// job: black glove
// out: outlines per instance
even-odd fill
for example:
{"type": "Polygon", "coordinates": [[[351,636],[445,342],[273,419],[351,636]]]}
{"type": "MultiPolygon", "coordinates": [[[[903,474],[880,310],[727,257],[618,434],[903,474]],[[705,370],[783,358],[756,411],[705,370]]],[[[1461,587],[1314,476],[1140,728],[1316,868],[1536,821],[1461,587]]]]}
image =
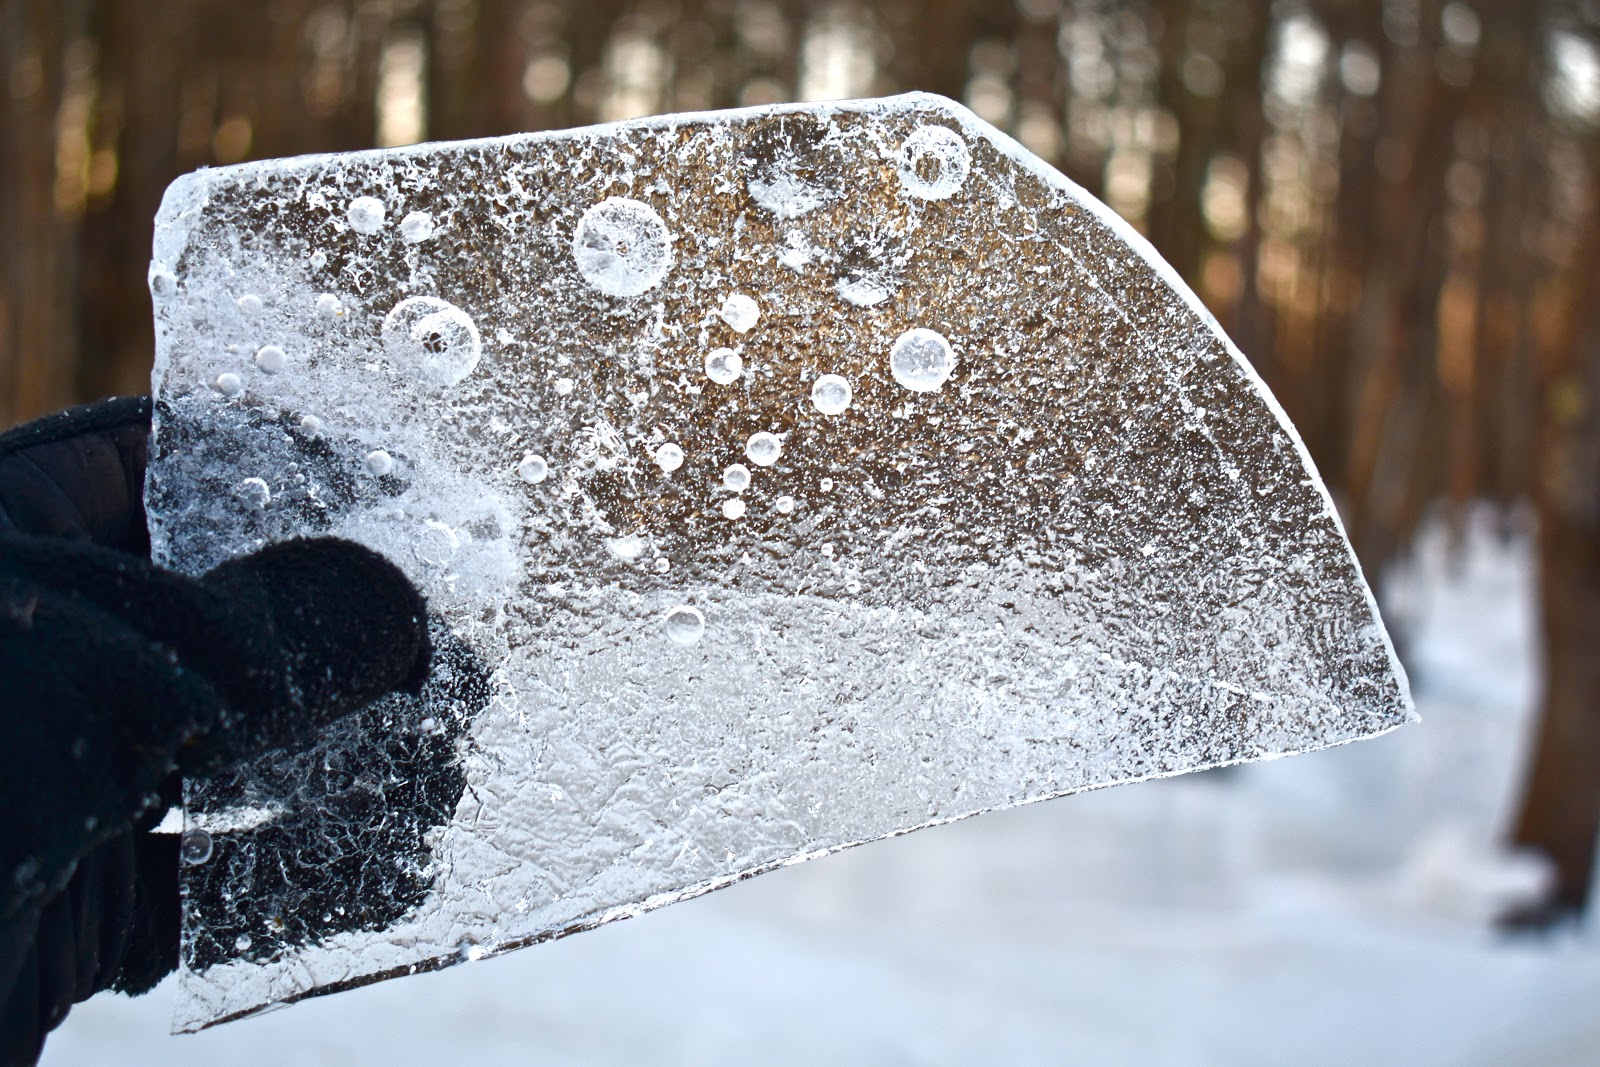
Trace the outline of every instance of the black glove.
{"type": "Polygon", "coordinates": [[[151,566],[141,498],[151,406],[142,397],[76,409],[0,435],[0,762],[0,1053],[7,1063],[31,1063],[70,1005],[105,988],[146,991],[176,965],[179,915],[176,838],[147,832],[177,797],[178,773],[204,776],[279,746],[309,743],[332,721],[395,689],[418,690],[427,675],[430,650],[424,602],[396,567],[362,547],[330,538],[285,542],[220,566],[198,581],[151,566]]]}

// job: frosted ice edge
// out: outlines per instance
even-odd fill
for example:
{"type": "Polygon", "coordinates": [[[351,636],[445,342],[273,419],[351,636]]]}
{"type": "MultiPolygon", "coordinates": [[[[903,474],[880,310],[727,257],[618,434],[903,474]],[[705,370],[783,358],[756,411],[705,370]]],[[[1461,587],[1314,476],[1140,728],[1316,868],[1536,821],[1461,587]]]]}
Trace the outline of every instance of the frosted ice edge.
{"type": "MultiPolygon", "coordinates": [[[[1014,155],[1014,152],[1022,152],[1012,141],[970,115],[971,113],[938,98],[929,98],[921,94],[885,102],[859,101],[846,103],[837,106],[795,106],[795,107],[784,107],[784,109],[747,109],[733,114],[693,115],[693,117],[670,117],[611,126],[602,130],[564,131],[558,134],[535,134],[529,138],[505,138],[504,141],[467,142],[464,146],[434,146],[406,150],[397,154],[358,154],[357,157],[309,157],[280,165],[244,165],[242,168],[206,172],[206,187],[218,190],[218,196],[226,200],[226,191],[250,181],[259,179],[259,186],[266,187],[274,182],[275,176],[302,176],[307,181],[314,181],[318,166],[334,166],[348,171],[350,168],[360,172],[360,165],[370,165],[374,172],[387,168],[392,162],[396,167],[407,160],[426,160],[438,153],[443,163],[461,163],[462,157],[472,154],[472,149],[485,156],[501,148],[513,155],[519,149],[527,149],[532,152],[540,146],[561,147],[563,142],[590,141],[597,139],[597,134],[605,134],[605,136],[618,136],[621,139],[626,139],[629,134],[637,134],[637,141],[647,141],[646,133],[669,133],[685,126],[699,125],[710,129],[701,133],[733,130],[743,119],[753,123],[783,115],[821,115],[827,117],[827,115],[869,115],[891,124],[896,118],[912,118],[912,117],[927,117],[931,115],[952,120],[970,135],[986,140],[992,146],[1048,186],[1065,195],[1074,208],[1084,208],[1158,275],[1192,315],[1209,331],[1214,340],[1240,368],[1251,393],[1263,399],[1270,413],[1284,433],[1287,441],[1293,443],[1294,450],[1298,451],[1300,469],[1302,474],[1311,475],[1315,493],[1320,494],[1320,515],[1317,515],[1323,523],[1331,523],[1331,531],[1335,531],[1347,560],[1346,573],[1342,581],[1350,581],[1353,575],[1365,601],[1365,615],[1379,630],[1371,635],[1371,640],[1379,640],[1378,633],[1389,657],[1390,679],[1395,684],[1384,699],[1378,699],[1378,694],[1372,694],[1377,703],[1368,707],[1368,718],[1366,718],[1366,725],[1353,733],[1321,735],[1312,741],[1303,740],[1290,745],[1288,737],[1283,737],[1278,748],[1213,760],[1213,763],[1226,763],[1226,761],[1240,761],[1288,752],[1288,750],[1302,750],[1327,744],[1336,744],[1390,728],[1404,718],[1408,705],[1403,677],[1392,658],[1392,648],[1387,643],[1387,633],[1382,632],[1381,621],[1379,621],[1377,613],[1371,604],[1370,593],[1354,567],[1354,558],[1349,557],[1349,547],[1321,483],[1313,476],[1303,447],[1272,398],[1257,380],[1244,359],[1216,327],[1214,320],[1204,312],[1190,292],[1180,282],[1175,283],[1170,270],[1151,253],[1140,237],[1131,234],[1132,231],[1083,194],[1082,191],[1037,162],[1028,162],[1025,154],[1024,157],[1014,155]],[[243,171],[243,173],[230,173],[230,171],[243,171]],[[1365,729],[1365,733],[1362,733],[1362,729],[1365,729]]],[[[301,995],[307,995],[307,993],[314,992],[320,984],[338,985],[339,982],[371,981],[371,974],[362,978],[363,947],[358,936],[344,949],[339,949],[338,945],[325,944],[312,952],[291,953],[288,969],[298,969],[302,976],[309,977],[309,985],[306,985],[303,990],[298,986],[305,983],[282,973],[282,979],[289,979],[286,983],[268,984],[267,1001],[290,1000],[301,995]],[[338,973],[342,968],[342,977],[334,977],[334,973],[338,973]],[[326,965],[334,965],[330,970],[326,965]]],[[[434,526],[426,526],[424,522],[424,530],[419,531],[418,537],[432,536],[432,541],[422,544],[421,549],[406,549],[408,552],[415,552],[412,566],[413,568],[421,568],[416,574],[424,582],[438,582],[438,573],[433,568],[445,568],[445,573],[462,580],[461,584],[467,585],[467,587],[478,581],[477,589],[482,592],[486,585],[483,582],[493,585],[496,566],[493,565],[493,561],[483,563],[483,559],[476,562],[483,566],[478,566],[477,572],[471,566],[475,563],[462,556],[462,552],[474,552],[474,542],[462,542],[459,530],[444,518],[431,518],[425,522],[434,523],[434,526]]],[[[211,526],[210,533],[195,536],[194,530],[180,531],[175,551],[171,540],[166,537],[166,513],[159,507],[152,509],[152,528],[162,527],[162,556],[170,555],[171,564],[201,569],[220,554],[225,555],[238,550],[246,550],[263,536],[282,536],[280,533],[274,533],[272,530],[261,530],[259,526],[246,530],[235,529],[230,533],[229,523],[239,523],[238,517],[222,517],[227,521],[211,526]]],[[[240,1004],[239,998],[226,991],[234,985],[234,979],[241,981],[234,993],[243,993],[245,1000],[250,1000],[250,997],[259,997],[261,995],[261,986],[251,981],[251,975],[267,966],[268,969],[278,965],[259,965],[259,963],[223,963],[205,971],[205,977],[202,980],[213,985],[211,992],[221,993],[221,998],[202,996],[202,985],[196,985],[197,973],[186,974],[186,991],[195,995],[194,1008],[197,1008],[195,1019],[200,1019],[202,1016],[210,1016],[211,1021],[237,1013],[228,1006],[240,1004]],[[247,974],[232,974],[232,971],[246,971],[247,974]],[[257,990],[253,994],[246,988],[252,986],[257,990]],[[208,1005],[202,1008],[202,1000],[208,1005]]],[[[211,429],[227,430],[228,433],[247,436],[260,433],[263,427],[236,423],[229,427],[229,419],[223,418],[219,422],[212,407],[221,390],[208,390],[204,385],[183,394],[181,385],[173,390],[173,395],[167,395],[172,404],[162,411],[162,429],[168,427],[168,417],[179,419],[173,426],[181,426],[182,419],[192,419],[196,427],[210,422],[211,429]]],[[[1059,792],[1041,791],[1020,797],[1000,798],[997,803],[1018,803],[1108,784],[1115,784],[1116,781],[1139,781],[1139,777],[1150,777],[1150,776],[1163,776],[1161,775],[1186,772],[1186,769],[1197,769],[1207,764],[1200,760],[1131,777],[1124,767],[1120,775],[1112,771],[1105,781],[1078,781],[1059,790],[1059,792]]],[[[544,934],[530,934],[530,936],[523,937],[524,940],[550,936],[550,932],[569,928],[573,921],[587,921],[584,917],[602,917],[595,921],[606,921],[605,917],[619,917],[622,913],[635,913],[634,909],[642,909],[643,904],[597,905],[594,909],[578,911],[576,918],[571,913],[551,913],[544,934]]],[[[637,459],[638,464],[654,465],[651,453],[660,454],[655,448],[646,451],[642,445],[636,447],[623,441],[621,453],[613,453],[603,435],[594,438],[594,451],[590,455],[597,471],[609,462],[621,462],[624,466],[637,459]]],[[[586,573],[588,568],[616,581],[618,577],[631,582],[627,568],[619,569],[619,562],[628,563],[622,552],[621,555],[611,550],[601,557],[578,551],[570,562],[574,574],[586,573]]],[[[341,528],[341,533],[354,534],[371,542],[371,537],[378,537],[379,547],[394,552],[398,542],[387,541],[374,523],[388,522],[360,510],[365,504],[358,504],[354,519],[346,512],[346,519],[358,524],[354,528],[341,528]]],[[[482,512],[492,523],[521,522],[531,515],[524,502],[506,496],[505,501],[494,502],[492,498],[486,512],[482,512]]],[[[937,818],[922,822],[903,821],[895,827],[875,833],[874,837],[859,837],[849,843],[893,835],[893,833],[909,832],[910,829],[963,817],[994,805],[963,809],[956,803],[952,806],[953,813],[943,814],[937,818]]],[[[662,600],[661,603],[651,603],[649,610],[635,618],[629,615],[629,605],[612,605],[606,608],[605,602],[585,607],[581,617],[588,617],[594,612],[606,613],[607,610],[629,617],[642,626],[647,615],[656,625],[670,607],[669,601],[662,600]]],[[[817,494],[835,494],[857,487],[848,485],[845,478],[840,478],[841,488],[830,488],[829,483],[832,483],[832,478],[822,478],[821,486],[812,485],[802,494],[802,516],[806,506],[816,506],[816,502],[823,501],[819,506],[826,506],[827,501],[817,494]]],[[[736,873],[723,873],[717,877],[695,881],[691,889],[675,889],[669,893],[644,894],[643,901],[657,901],[667,896],[677,899],[673,894],[686,893],[686,891],[706,891],[706,889],[693,889],[693,886],[706,885],[710,888],[746,876],[750,872],[736,872],[736,873]]],[[[795,856],[811,856],[811,854],[825,853],[846,846],[845,843],[836,843],[825,848],[795,851],[803,842],[798,840],[779,859],[767,859],[757,869],[769,869],[784,862],[795,862],[795,856]]],[[[173,367],[170,361],[173,334],[162,333],[162,352],[158,355],[158,370],[157,371],[157,389],[159,395],[173,367]]],[[[774,233],[789,226],[790,235],[798,234],[799,231],[805,229],[809,213],[821,213],[831,210],[827,205],[812,205],[791,218],[781,218],[781,226],[773,226],[774,233]]],[[[1157,672],[1143,675],[1146,685],[1198,685],[1197,691],[1208,691],[1204,680],[1195,674],[1186,679],[1180,678],[1174,684],[1171,680],[1163,680],[1163,678],[1157,677],[1157,672]]],[[[850,593],[847,581],[836,582],[828,597],[853,597],[861,594],[863,598],[873,594],[872,584],[856,581],[858,592],[850,593]]],[[[416,282],[413,281],[404,283],[397,291],[397,296],[421,296],[427,294],[427,296],[441,296],[450,300],[451,294],[434,288],[426,288],[426,290],[415,288],[416,282]]],[[[705,583],[697,595],[701,597],[696,603],[701,606],[721,606],[715,598],[718,592],[726,592],[726,589],[718,589],[718,584],[714,580],[705,583]]],[[[894,311],[900,300],[892,295],[883,302],[875,302],[871,309],[859,309],[849,315],[879,315],[894,311]]],[[[412,961],[442,960],[451,957],[424,948],[424,939],[413,939],[412,961]]],[[[1238,685],[1237,682],[1224,678],[1223,682],[1232,687],[1223,690],[1249,702],[1258,691],[1250,686],[1238,685]]],[[[794,396],[807,410],[810,410],[810,381],[795,382],[794,396]]],[[[417,466],[428,458],[421,453],[411,454],[411,456],[397,452],[401,472],[417,466]]],[[[960,202],[960,194],[952,194],[947,198],[932,198],[926,202],[926,211],[941,210],[941,207],[960,202]]],[[[811,533],[799,534],[791,546],[793,550],[818,549],[818,539],[807,540],[811,533]]],[[[451,218],[443,216],[443,229],[436,230],[432,242],[450,243],[451,218]]],[[[854,397],[851,407],[856,415],[874,406],[874,397],[854,397]]],[[[677,301],[679,307],[688,299],[681,293],[674,294],[670,277],[662,284],[667,301],[677,301]]],[[[366,293],[347,294],[357,315],[363,303],[370,304],[374,300],[366,293]]],[[[773,321],[763,313],[752,335],[756,339],[755,344],[761,343],[757,340],[773,321]]],[[[571,378],[557,378],[556,397],[572,397],[583,394],[580,388],[577,393],[568,385],[564,393],[558,381],[573,381],[571,378]]],[[[507,472],[517,467],[520,456],[524,456],[520,445],[510,451],[515,454],[507,454],[507,472]]],[[[464,603],[459,596],[453,611],[456,611],[452,620],[461,624],[466,633],[470,626],[462,615],[461,603],[464,603]]],[[[472,767],[479,786],[485,784],[485,781],[493,781],[493,776],[486,778],[482,760],[472,767]]],[[[500,358],[496,352],[485,352],[486,370],[477,372],[493,375],[496,358],[500,358]]],[[[1098,282],[1099,274],[1093,266],[1085,266],[1081,261],[1078,267],[1091,283],[1098,282]]],[[[722,290],[715,291],[716,300],[707,296],[707,312],[714,312],[722,304],[722,290]]],[[[167,248],[182,248],[182,255],[189,250],[190,236],[187,227],[184,229],[184,240],[180,243],[168,243],[167,248]]],[[[963,183],[989,181],[989,174],[979,174],[975,169],[963,178],[963,183]]],[[[378,440],[360,440],[360,455],[370,454],[371,446],[384,444],[378,440]]],[[[789,496],[774,499],[773,507],[781,515],[792,514],[793,506],[790,504],[790,510],[784,510],[781,503],[782,499],[790,499],[789,496]]],[[[493,947],[488,947],[485,942],[474,942],[471,949],[479,955],[494,950],[493,947]]],[[[389,229],[395,229],[395,220],[403,214],[399,207],[389,210],[389,229]]],[[[490,325],[484,325],[485,347],[490,350],[497,343],[492,341],[490,325]]],[[[458,490],[469,490],[472,485],[490,485],[490,483],[474,483],[469,477],[464,482],[458,478],[458,490]]],[[[277,459],[294,463],[293,450],[278,450],[277,459]]],[[[668,577],[682,575],[682,561],[674,560],[668,577]]],[[[448,950],[451,944],[460,944],[452,941],[447,937],[435,945],[436,950],[448,950]]],[[[694,458],[691,456],[690,466],[673,477],[684,478],[693,474],[694,458]]],[[[478,632],[478,638],[488,641],[488,651],[494,653],[494,638],[493,635],[486,636],[478,632]]],[[[1253,625],[1270,625],[1270,613],[1254,619],[1253,625]]],[[[726,462],[725,458],[713,464],[719,481],[722,474],[723,464],[726,462]]],[[[652,359],[661,364],[662,358],[672,358],[670,352],[658,352],[652,359]]],[[[533,360],[530,366],[539,366],[538,355],[523,354],[522,358],[533,360]]],[[[507,493],[496,482],[491,489],[491,495],[507,493]]],[[[758,515],[752,517],[741,515],[741,523],[757,522],[758,515]]],[[[189,356],[197,365],[203,365],[205,360],[198,358],[194,352],[189,352],[189,356]]],[[[1184,390],[1173,384],[1173,396],[1184,397],[1184,390]]],[[[554,461],[550,448],[538,457],[554,461]]],[[[789,470],[784,464],[779,464],[778,474],[787,477],[786,470],[789,470]]],[[[372,307],[368,314],[382,314],[384,307],[372,307]]],[[[410,920],[414,927],[427,924],[416,921],[416,912],[410,920]]],[[[818,606],[839,602],[826,599],[818,600],[818,606]]],[[[1043,654],[1050,654],[1050,645],[1039,645],[1043,654]]],[[[909,285],[900,285],[896,293],[905,294],[909,285]]],[[[405,498],[402,498],[402,508],[411,507],[416,501],[405,502],[405,498]]],[[[1227,452],[1221,445],[1214,443],[1220,456],[1227,452]]],[[[161,480],[154,474],[154,466],[152,466],[152,486],[161,480]]],[[[382,234],[382,226],[374,234],[364,236],[372,239],[382,234]]],[[[442,597],[449,601],[451,592],[459,592],[459,590],[445,590],[445,595],[442,597]]],[[[165,454],[169,462],[179,457],[174,453],[165,454]]],[[[556,483],[560,475],[550,474],[550,483],[556,483]]],[[[760,384],[760,379],[749,378],[750,386],[760,384]]],[[[748,434],[737,435],[741,447],[748,434]]],[[[1127,664],[1114,665],[1117,670],[1130,669],[1127,664]]],[[[448,897],[448,888],[440,889],[440,897],[448,897]]],[[[1115,595],[1115,587],[1106,587],[1103,591],[1115,595]]],[[[1133,320],[1123,315],[1123,322],[1133,325],[1133,320]]],[[[878,418],[882,418],[882,405],[877,405],[878,418]]],[[[648,585],[635,583],[639,589],[648,589],[648,585]]],[[[815,371],[827,371],[827,366],[818,366],[815,371]]],[[[590,203],[598,203],[603,197],[594,197],[590,203]]],[[[550,485],[543,482],[530,482],[530,485],[550,485]]],[[[1094,665],[1086,665],[1085,669],[1098,670],[1094,665]]],[[[373,429],[372,426],[356,435],[368,434],[368,430],[373,429]]],[[[981,593],[981,590],[968,589],[968,593],[981,593]]],[[[1116,648],[1114,641],[1103,648],[1116,648]]],[[[373,966],[378,966],[378,960],[368,960],[373,966]]],[[[202,381],[211,377],[210,374],[202,374],[202,381]]],[[[511,937],[505,944],[509,947],[515,937],[511,937]]],[[[717,411],[710,411],[712,418],[717,418],[717,411]]],[[[861,375],[852,380],[861,384],[861,375]]],[[[772,840],[770,845],[776,846],[776,848],[783,848],[772,840]]],[[[957,364],[957,377],[963,371],[957,364]]],[[[604,309],[599,312],[603,315],[611,313],[604,309]]],[[[682,594],[680,597],[675,597],[674,601],[683,601],[682,594]]],[[[163,203],[163,216],[167,213],[165,203],[163,203]]],[[[606,630],[597,630],[603,638],[606,630]]],[[[650,301],[650,296],[643,296],[644,301],[650,301]]],[[[779,534],[781,541],[790,540],[779,534]]],[[[667,464],[661,464],[661,469],[666,470],[667,464]]],[[[845,421],[853,417],[846,413],[845,421]]],[[[162,318],[158,309],[158,323],[162,318]]],[[[1000,577],[997,581],[1011,581],[1000,577]]],[[[197,1022],[197,1025],[206,1025],[206,1022],[197,1022]]],[[[498,929],[498,926],[494,926],[494,923],[491,923],[491,928],[498,929]]],[[[462,304],[470,304],[462,298],[462,304]]],[[[171,264],[176,269],[178,262],[171,264]]],[[[917,323],[906,323],[906,325],[917,325],[917,323]]],[[[600,696],[600,692],[589,696],[600,696]]],[[[437,219],[440,213],[433,213],[437,219]]],[[[471,307],[477,313],[478,307],[471,307]]],[[[649,318],[642,312],[642,318],[649,318]]],[[[1104,294],[1104,286],[1099,286],[1104,294]]],[[[639,553],[634,553],[635,561],[639,553]]],[[[482,735],[477,740],[483,742],[482,735]]],[[[624,641],[635,638],[622,638],[624,641]]],[[[389,477],[386,466],[386,475],[384,477],[389,477]]],[[[555,467],[549,467],[554,473],[555,467]]],[[[858,501],[860,505],[867,501],[858,501]]],[[[646,577],[645,582],[652,581],[646,577]]],[[[226,208],[219,208],[219,210],[226,210],[226,208]]],[[[765,306],[765,299],[763,299],[763,306],[765,306]]],[[[738,534],[731,534],[731,536],[738,536],[738,534]]],[[[602,421],[602,426],[605,426],[605,422],[602,421]]],[[[355,334],[360,339],[360,334],[355,334]]],[[[250,400],[250,397],[246,397],[246,400],[250,400]]]]}

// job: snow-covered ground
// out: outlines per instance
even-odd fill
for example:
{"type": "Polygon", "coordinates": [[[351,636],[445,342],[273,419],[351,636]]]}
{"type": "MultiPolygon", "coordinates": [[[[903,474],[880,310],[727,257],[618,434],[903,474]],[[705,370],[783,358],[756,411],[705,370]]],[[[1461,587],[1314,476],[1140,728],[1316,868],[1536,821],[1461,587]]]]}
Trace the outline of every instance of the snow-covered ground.
{"type": "Polygon", "coordinates": [[[1405,632],[1422,725],[1342,749],[1234,770],[1114,789],[985,816],[776,872],[703,898],[546,946],[315,1001],[194,1036],[168,1037],[172,982],[141,1000],[104,996],[78,1008],[46,1047],[45,1064],[383,1064],[460,1061],[557,1064],[844,1063],[1299,1064],[1597,1064],[1600,1052],[1600,939],[1591,928],[1542,941],[1506,940],[1487,930],[1486,916],[1539,881],[1539,868],[1494,851],[1519,776],[1536,679],[1532,579],[1525,539],[1499,540],[1484,513],[1452,560],[1440,532],[1428,537],[1400,584],[1390,621],[1405,632]]]}

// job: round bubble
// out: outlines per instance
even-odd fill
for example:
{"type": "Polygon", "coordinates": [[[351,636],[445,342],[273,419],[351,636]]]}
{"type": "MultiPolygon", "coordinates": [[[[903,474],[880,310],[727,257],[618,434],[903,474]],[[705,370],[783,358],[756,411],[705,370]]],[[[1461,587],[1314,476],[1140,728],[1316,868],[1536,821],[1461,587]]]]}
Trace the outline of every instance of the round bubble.
{"type": "Polygon", "coordinates": [[[236,488],[236,495],[248,505],[255,508],[263,508],[270,502],[271,496],[270,487],[266,481],[258,477],[249,477],[242,480],[236,488]]]}
{"type": "Polygon", "coordinates": [[[153,296],[159,299],[165,299],[174,295],[178,287],[177,279],[174,273],[155,263],[151,263],[148,274],[148,285],[153,296]]]}
{"type": "Polygon", "coordinates": [[[607,296],[622,297],[637,296],[658,285],[665,277],[672,264],[670,233],[660,215],[646,203],[623,197],[612,197],[590,207],[583,215],[573,233],[572,252],[582,277],[594,288],[607,296]]]}
{"type": "Polygon", "coordinates": [[[246,315],[254,315],[263,310],[264,304],[260,296],[247,293],[238,298],[237,305],[246,315]]]}
{"type": "Polygon", "coordinates": [[[327,256],[325,252],[319,250],[313,252],[309,258],[309,263],[313,270],[321,270],[327,265],[327,256]]]}
{"type": "Polygon", "coordinates": [[[276,345],[266,345],[257,350],[254,357],[255,364],[260,371],[266,374],[278,374],[284,370],[287,362],[286,354],[282,348],[276,345]]]}
{"type": "Polygon", "coordinates": [[[774,502],[775,509],[781,514],[790,514],[795,510],[796,502],[792,496],[784,495],[777,498],[774,502]]]}
{"type": "Polygon", "coordinates": [[[811,390],[811,400],[818,413],[829,416],[841,414],[850,406],[853,395],[851,384],[843,377],[836,374],[824,374],[815,381],[811,390]]]}
{"type": "Polygon", "coordinates": [[[721,510],[724,517],[731,520],[736,520],[742,518],[746,511],[746,503],[742,499],[732,498],[723,502],[721,510]]]}
{"type": "Polygon", "coordinates": [[[925,125],[913,132],[903,144],[899,156],[898,172],[903,187],[910,195],[927,200],[944,200],[954,195],[966,181],[971,169],[971,157],[969,147],[958,133],[943,126],[925,125]]]}
{"type": "Polygon", "coordinates": [[[953,373],[955,361],[952,347],[944,336],[930,329],[918,327],[901,334],[893,344],[890,354],[890,367],[893,377],[901,386],[916,392],[932,392],[941,388],[953,373]]]}
{"type": "Polygon", "coordinates": [[[743,364],[742,357],[731,348],[717,348],[705,356],[704,367],[707,377],[717,384],[731,384],[738,380],[742,372],[743,364]]]}
{"type": "Polygon", "coordinates": [[[719,317],[735,331],[742,334],[747,332],[756,325],[760,315],[760,309],[756,299],[741,293],[733,293],[727,297],[718,313],[719,317]]]}
{"type": "Polygon", "coordinates": [[[663,623],[663,630],[668,639],[679,645],[690,646],[700,641],[705,631],[705,622],[703,614],[696,608],[686,605],[681,605],[670,610],[665,617],[663,623]]]}
{"type": "Polygon", "coordinates": [[[414,211],[405,216],[401,223],[400,229],[403,240],[409,243],[415,244],[428,240],[434,235],[435,227],[432,215],[426,212],[414,211]]]}
{"type": "Polygon", "coordinates": [[[663,472],[670,473],[678,469],[683,465],[685,456],[681,447],[675,443],[668,442],[660,446],[654,453],[654,460],[663,472]]]}
{"type": "Polygon", "coordinates": [[[248,950],[252,945],[252,940],[248,934],[241,933],[236,938],[234,942],[234,948],[236,952],[243,952],[248,950]]]}
{"type": "Polygon", "coordinates": [[[308,414],[302,417],[299,421],[299,426],[302,431],[308,434],[315,434],[321,431],[323,424],[322,420],[316,415],[308,414]]]}
{"type": "Polygon", "coordinates": [[[212,858],[214,847],[211,835],[203,829],[193,829],[183,832],[180,841],[180,855],[185,864],[195,866],[204,864],[212,858]]]}
{"type": "Polygon", "coordinates": [[[554,382],[554,389],[557,395],[564,396],[570,395],[574,391],[575,383],[573,379],[569,377],[557,377],[554,382]]]}
{"type": "Polygon", "coordinates": [[[347,209],[346,216],[351,227],[359,233],[371,235],[379,232],[383,227],[386,211],[384,203],[376,198],[369,196],[360,196],[351,201],[347,209]]]}
{"type": "Polygon", "coordinates": [[[820,480],[819,485],[820,492],[830,492],[834,487],[833,479],[825,477],[820,480]]]}
{"type": "Polygon", "coordinates": [[[330,320],[343,315],[343,304],[336,295],[325,293],[318,296],[315,303],[316,314],[321,318],[330,320]]]}
{"type": "Polygon", "coordinates": [[[404,299],[392,309],[382,324],[381,336],[392,359],[401,367],[423,381],[437,385],[454,385],[469,375],[479,363],[482,352],[481,337],[472,319],[458,307],[436,297],[421,296],[404,299]]]}
{"type": "Polygon", "coordinates": [[[531,484],[537,484],[544,481],[547,477],[549,472],[548,465],[544,457],[534,454],[527,454],[519,463],[516,468],[518,476],[524,481],[531,484]]]}
{"type": "Polygon", "coordinates": [[[736,493],[744,491],[751,483],[751,473],[748,467],[735,463],[726,468],[723,475],[723,486],[727,489],[736,493]]]}
{"type": "Polygon", "coordinates": [[[659,557],[654,561],[653,568],[656,573],[662,574],[667,573],[670,569],[671,565],[670,561],[666,556],[659,557]]]}
{"type": "Polygon", "coordinates": [[[444,566],[453,559],[460,547],[461,541],[456,531],[447,524],[435,519],[426,519],[416,537],[414,547],[417,556],[423,563],[433,566],[444,566]]]}
{"type": "Polygon", "coordinates": [[[774,434],[762,431],[752,435],[748,440],[745,449],[747,457],[754,463],[763,467],[771,466],[777,462],[781,453],[781,440],[774,434]]]}
{"type": "Polygon", "coordinates": [[[364,465],[367,471],[374,476],[381,477],[390,474],[394,468],[394,461],[391,455],[384,450],[379,449],[368,453],[364,459],[364,465]]]}
{"type": "Polygon", "coordinates": [[[215,389],[224,396],[233,397],[240,395],[243,390],[243,382],[239,375],[231,372],[225,372],[217,377],[213,384],[215,389]]]}

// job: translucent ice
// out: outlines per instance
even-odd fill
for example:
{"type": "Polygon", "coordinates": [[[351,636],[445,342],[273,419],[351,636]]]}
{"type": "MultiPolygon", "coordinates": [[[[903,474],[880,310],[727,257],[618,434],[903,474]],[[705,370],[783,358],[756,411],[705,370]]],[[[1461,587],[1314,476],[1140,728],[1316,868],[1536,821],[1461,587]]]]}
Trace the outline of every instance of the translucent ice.
{"type": "Polygon", "coordinates": [[[402,567],[429,599],[438,667],[421,696],[395,696],[331,726],[315,745],[186,786],[188,837],[179,1025],[192,1029],[282,1002],[542,941],[678,900],[805,857],[1018,802],[1369,737],[1405,721],[1405,685],[1330,502],[1281,410],[1193,295],[1122,220],[961,107],[928,95],[635,121],[597,129],[205,169],[174,184],[159,216],[150,279],[157,326],[156,409],[147,499],[154,559],[192,575],[273,540],[325,533],[366,543],[402,567]]]}

